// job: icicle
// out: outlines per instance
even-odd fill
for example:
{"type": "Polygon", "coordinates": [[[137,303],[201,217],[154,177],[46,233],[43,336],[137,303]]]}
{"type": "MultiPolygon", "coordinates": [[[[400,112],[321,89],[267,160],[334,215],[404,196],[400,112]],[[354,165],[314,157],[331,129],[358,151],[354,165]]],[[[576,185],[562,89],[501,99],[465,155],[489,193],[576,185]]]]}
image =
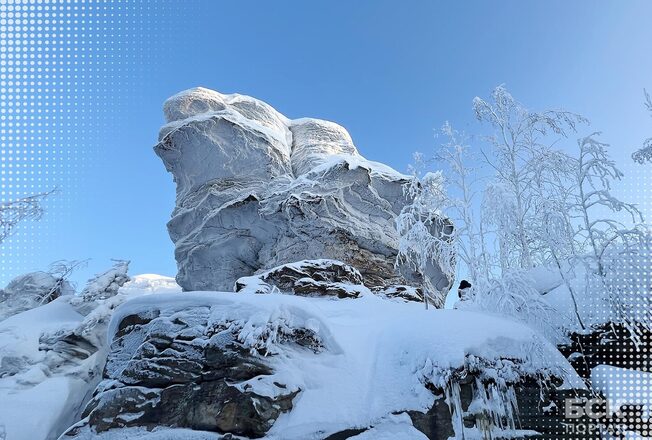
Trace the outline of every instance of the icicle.
{"type": "Polygon", "coordinates": [[[475,415],[476,427],[480,432],[483,439],[490,440],[494,438],[494,431],[512,431],[516,430],[518,414],[518,408],[515,390],[513,386],[502,383],[485,383],[480,378],[476,378],[475,383],[474,400],[469,407],[469,412],[475,415]]]}
{"type": "Polygon", "coordinates": [[[455,434],[455,438],[464,440],[464,430],[463,413],[460,392],[460,384],[455,380],[449,380],[444,390],[447,404],[451,413],[451,420],[455,434]]]}

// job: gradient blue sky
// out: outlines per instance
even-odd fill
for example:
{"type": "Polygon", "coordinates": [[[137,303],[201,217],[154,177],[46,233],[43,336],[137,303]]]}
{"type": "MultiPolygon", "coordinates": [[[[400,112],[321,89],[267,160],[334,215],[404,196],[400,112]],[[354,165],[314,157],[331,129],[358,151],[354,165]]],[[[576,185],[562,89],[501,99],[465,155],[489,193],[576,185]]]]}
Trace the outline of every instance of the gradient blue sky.
{"type": "MultiPolygon", "coordinates": [[[[39,239],[38,254],[28,262],[32,269],[44,268],[52,260],[93,258],[89,268],[77,275],[82,278],[108,265],[108,258],[132,259],[132,273],[176,274],[172,245],[164,228],[174,204],[173,181],[152,151],[162,119],[161,105],[167,97],[183,89],[201,85],[228,93],[237,92],[263,99],[291,118],[309,116],[333,120],[348,128],[362,155],[405,171],[415,150],[427,152],[434,148],[433,130],[447,120],[468,131],[476,130],[470,105],[474,95],[487,96],[493,87],[504,82],[517,98],[533,108],[561,107],[586,115],[609,143],[635,176],[623,189],[641,204],[650,199],[645,181],[646,169],[629,165],[625,158],[652,133],[652,121],[644,111],[642,89],[652,89],[652,1],[288,1],[272,2],[195,0],[191,9],[176,12],[173,6],[151,13],[144,38],[131,53],[145,73],[134,81],[126,81],[127,72],[101,79],[124,98],[119,108],[105,108],[106,113],[120,112],[110,137],[84,139],[84,125],[78,126],[81,144],[87,141],[90,151],[99,151],[97,160],[89,161],[83,171],[84,185],[65,219],[56,223],[57,244],[39,239]]],[[[118,50],[130,51],[128,43],[118,50]]]]}

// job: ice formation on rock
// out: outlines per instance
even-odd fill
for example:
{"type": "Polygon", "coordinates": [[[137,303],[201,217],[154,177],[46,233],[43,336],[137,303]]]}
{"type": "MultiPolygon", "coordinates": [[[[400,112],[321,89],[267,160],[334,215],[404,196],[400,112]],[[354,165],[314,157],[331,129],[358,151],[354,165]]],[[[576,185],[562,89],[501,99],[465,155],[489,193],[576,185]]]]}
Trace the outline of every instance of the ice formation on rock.
{"type": "Polygon", "coordinates": [[[359,269],[367,286],[372,287],[400,284],[420,285],[424,275],[444,292],[448,290],[452,277],[435,267],[428,274],[418,274],[404,267],[398,271],[394,268],[398,239],[394,222],[402,207],[409,201],[403,190],[410,178],[382,164],[366,160],[358,152],[346,130],[335,123],[309,118],[290,120],[262,101],[243,95],[225,95],[200,87],[176,94],[165,103],[164,112],[167,123],[161,130],[155,150],[173,176],[177,186],[176,206],[167,227],[175,245],[178,268],[177,282],[186,290],[231,290],[236,280],[284,264],[309,259],[329,258],[341,261],[359,269]]]}

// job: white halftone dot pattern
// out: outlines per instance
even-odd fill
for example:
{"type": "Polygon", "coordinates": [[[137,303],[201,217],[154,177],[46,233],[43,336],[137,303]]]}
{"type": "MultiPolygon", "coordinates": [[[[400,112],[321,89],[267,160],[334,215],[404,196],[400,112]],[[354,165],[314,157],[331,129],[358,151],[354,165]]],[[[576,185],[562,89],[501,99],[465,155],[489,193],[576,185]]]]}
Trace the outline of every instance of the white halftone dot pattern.
{"type": "Polygon", "coordinates": [[[121,106],[132,104],[138,98],[139,83],[152,80],[157,51],[147,50],[147,45],[164,44],[169,37],[166,26],[191,14],[193,1],[187,2],[180,11],[173,0],[0,0],[0,199],[4,202],[57,188],[58,192],[45,201],[46,214],[40,221],[24,222],[0,247],[0,285],[22,272],[45,268],[35,267],[34,260],[44,245],[52,247],[69,237],[59,236],[57,226],[70,219],[71,205],[80,206],[93,195],[84,187],[85,178],[93,172],[93,167],[102,166],[102,149],[113,130],[120,127],[121,106]]]}

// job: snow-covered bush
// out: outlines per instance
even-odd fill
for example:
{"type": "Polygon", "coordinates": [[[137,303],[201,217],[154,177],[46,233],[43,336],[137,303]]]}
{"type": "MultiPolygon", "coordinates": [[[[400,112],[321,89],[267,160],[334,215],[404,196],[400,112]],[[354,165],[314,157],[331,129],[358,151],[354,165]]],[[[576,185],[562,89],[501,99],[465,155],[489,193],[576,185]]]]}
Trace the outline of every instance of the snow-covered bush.
{"type": "Polygon", "coordinates": [[[535,281],[524,271],[511,271],[506,273],[500,278],[491,280],[473,285],[467,300],[458,304],[459,309],[487,312],[508,317],[524,323],[530,327],[538,331],[550,341],[556,343],[564,342],[565,331],[556,324],[559,320],[555,319],[557,311],[546,302],[535,287],[535,281]]]}
{"type": "Polygon", "coordinates": [[[0,293],[0,321],[10,316],[48,303],[61,296],[74,294],[74,286],[69,282],[69,278],[75,269],[85,263],[76,261],[59,261],[51,264],[48,271],[38,271],[19,276],[12,280],[0,293]]]}
{"type": "Polygon", "coordinates": [[[108,270],[95,276],[89,280],[87,284],[79,295],[86,301],[105,299],[116,295],[120,287],[130,280],[128,275],[129,261],[123,260],[114,260],[113,266],[108,270]]]}

